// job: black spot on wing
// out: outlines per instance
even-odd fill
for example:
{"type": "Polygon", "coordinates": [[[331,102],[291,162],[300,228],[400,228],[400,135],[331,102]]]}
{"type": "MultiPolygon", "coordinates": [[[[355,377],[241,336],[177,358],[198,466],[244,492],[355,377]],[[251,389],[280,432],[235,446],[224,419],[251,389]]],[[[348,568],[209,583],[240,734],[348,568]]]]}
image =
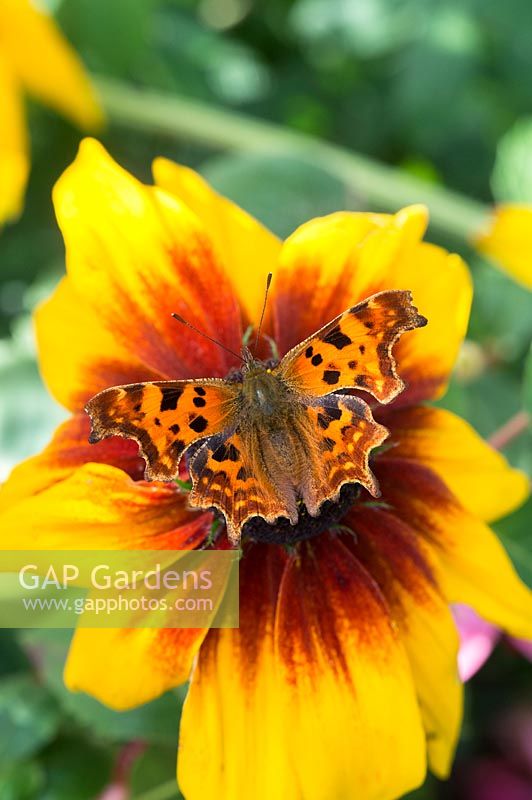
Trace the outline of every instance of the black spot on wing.
{"type": "Polygon", "coordinates": [[[186,444],[183,440],[177,439],[171,444],[170,449],[173,455],[176,459],[180,458],[184,450],[185,450],[186,444]]]}
{"type": "Polygon", "coordinates": [[[339,325],[337,325],[329,331],[326,336],[323,337],[322,341],[333,346],[337,349],[340,350],[352,343],[352,340],[345,334],[341,330],[339,325]]]}
{"type": "Polygon", "coordinates": [[[248,477],[248,474],[245,468],[242,465],[239,470],[237,474],[236,479],[242,481],[246,481],[248,477]]]}
{"type": "Polygon", "coordinates": [[[319,366],[323,361],[323,360],[322,356],[318,353],[312,357],[311,362],[314,366],[319,366]]]}
{"type": "Polygon", "coordinates": [[[202,397],[206,395],[206,390],[201,386],[196,386],[195,388],[194,386],[194,391],[197,395],[202,396],[202,397]]]}
{"type": "Polygon", "coordinates": [[[305,357],[307,358],[311,358],[313,355],[313,348],[312,346],[308,346],[305,352],[305,357]]]}
{"type": "Polygon", "coordinates": [[[193,404],[197,407],[202,407],[206,406],[206,400],[202,397],[198,396],[193,398],[193,404]]]}
{"type": "Polygon", "coordinates": [[[154,424],[157,426],[161,426],[161,422],[159,418],[157,417],[155,417],[154,420],[154,424]]]}
{"type": "Polygon", "coordinates": [[[160,387],[160,389],[162,396],[160,407],[160,411],[163,412],[169,410],[176,410],[178,402],[183,392],[183,389],[179,387],[160,387]]]}
{"type": "Polygon", "coordinates": [[[369,388],[371,384],[366,375],[358,375],[355,380],[356,385],[362,388],[369,388]]]}
{"type": "Polygon", "coordinates": [[[200,415],[192,420],[189,424],[189,428],[190,428],[197,433],[201,433],[208,427],[208,422],[206,418],[200,415]]]}
{"type": "Polygon", "coordinates": [[[359,351],[362,356],[365,352],[365,345],[361,344],[360,346],[359,344],[359,351]]]}
{"type": "Polygon", "coordinates": [[[320,412],[317,416],[317,421],[319,426],[324,430],[328,428],[330,424],[330,420],[325,414],[320,412]]]}
{"type": "Polygon", "coordinates": [[[180,430],[180,428],[179,424],[175,423],[176,424],[171,425],[169,429],[173,434],[178,434],[180,430]]]}
{"type": "Polygon", "coordinates": [[[325,370],[323,374],[323,382],[329,385],[336,385],[339,381],[340,375],[340,371],[336,370],[325,370]]]}
{"type": "Polygon", "coordinates": [[[222,443],[213,453],[212,456],[213,459],[219,462],[223,462],[228,460],[236,462],[240,459],[240,452],[232,443],[228,445],[222,443]]]}
{"type": "Polygon", "coordinates": [[[353,370],[356,369],[357,365],[358,362],[356,360],[352,360],[348,362],[348,367],[353,370]]]}

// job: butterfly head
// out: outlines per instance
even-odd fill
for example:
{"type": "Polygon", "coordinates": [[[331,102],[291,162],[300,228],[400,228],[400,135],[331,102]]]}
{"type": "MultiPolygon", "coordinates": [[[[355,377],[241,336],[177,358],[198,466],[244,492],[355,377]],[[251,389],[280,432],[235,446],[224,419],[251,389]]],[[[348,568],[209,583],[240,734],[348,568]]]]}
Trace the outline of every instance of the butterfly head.
{"type": "Polygon", "coordinates": [[[246,346],[242,350],[242,357],[244,364],[242,371],[242,393],[251,413],[256,411],[265,416],[270,416],[279,411],[284,392],[284,387],[279,378],[268,364],[258,360],[246,346]]]}

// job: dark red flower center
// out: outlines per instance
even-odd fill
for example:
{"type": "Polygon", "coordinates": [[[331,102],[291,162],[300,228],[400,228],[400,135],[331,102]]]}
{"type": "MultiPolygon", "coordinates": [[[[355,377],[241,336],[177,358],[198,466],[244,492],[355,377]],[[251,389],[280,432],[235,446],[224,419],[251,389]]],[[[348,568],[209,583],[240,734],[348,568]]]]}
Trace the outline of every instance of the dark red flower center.
{"type": "Polygon", "coordinates": [[[298,521],[293,526],[287,518],[280,518],[274,523],[268,523],[260,517],[251,518],[242,528],[242,541],[249,540],[280,545],[287,544],[293,544],[299,541],[312,538],[338,525],[360,494],[360,486],[352,484],[346,484],[341,489],[339,497],[336,501],[325,501],[321,506],[319,515],[315,517],[311,516],[302,502],[300,503],[298,521]]]}

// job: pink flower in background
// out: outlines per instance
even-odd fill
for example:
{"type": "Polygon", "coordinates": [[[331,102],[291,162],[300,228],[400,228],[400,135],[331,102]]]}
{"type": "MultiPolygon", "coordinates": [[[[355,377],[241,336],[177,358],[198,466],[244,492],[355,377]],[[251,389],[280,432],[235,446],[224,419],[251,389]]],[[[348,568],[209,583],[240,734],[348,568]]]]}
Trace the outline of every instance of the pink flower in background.
{"type": "MultiPolygon", "coordinates": [[[[498,642],[503,636],[502,629],[480,617],[471,607],[456,603],[453,607],[453,613],[460,637],[460,648],[458,656],[458,663],[460,678],[465,682],[478,672],[490,656],[498,642]]],[[[514,649],[532,662],[532,640],[519,639],[512,637],[504,637],[514,649]]]]}

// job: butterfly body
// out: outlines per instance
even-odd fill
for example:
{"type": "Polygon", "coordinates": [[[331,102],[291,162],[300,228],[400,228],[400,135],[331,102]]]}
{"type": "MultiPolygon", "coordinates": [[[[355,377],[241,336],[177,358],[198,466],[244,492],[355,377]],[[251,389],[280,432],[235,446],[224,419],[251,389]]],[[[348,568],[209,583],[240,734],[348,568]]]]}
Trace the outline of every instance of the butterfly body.
{"type": "Polygon", "coordinates": [[[311,516],[318,516],[324,501],[337,499],[344,484],[360,484],[376,497],[380,491],[369,467],[370,451],[384,442],[388,431],[374,420],[368,404],[344,390],[362,388],[381,402],[390,402],[403,388],[390,350],[401,333],[426,324],[411,302],[409,291],[391,291],[378,294],[344,312],[284,356],[277,366],[258,361],[247,348],[242,348],[242,371],[225,379],[210,378],[184,381],[162,381],[113,387],[91,398],[86,408],[92,420],[91,442],[113,435],[136,439],[146,463],[147,479],[171,481],[178,475],[180,461],[185,454],[193,485],[188,500],[193,507],[218,509],[225,517],[230,538],[237,542],[245,522],[256,516],[270,524],[283,517],[295,526],[301,501],[311,516]]]}
{"type": "Polygon", "coordinates": [[[253,358],[247,349],[243,349],[244,365],[242,376],[241,395],[240,401],[242,410],[264,420],[274,417],[289,406],[292,399],[289,388],[270,367],[253,358]]]}

